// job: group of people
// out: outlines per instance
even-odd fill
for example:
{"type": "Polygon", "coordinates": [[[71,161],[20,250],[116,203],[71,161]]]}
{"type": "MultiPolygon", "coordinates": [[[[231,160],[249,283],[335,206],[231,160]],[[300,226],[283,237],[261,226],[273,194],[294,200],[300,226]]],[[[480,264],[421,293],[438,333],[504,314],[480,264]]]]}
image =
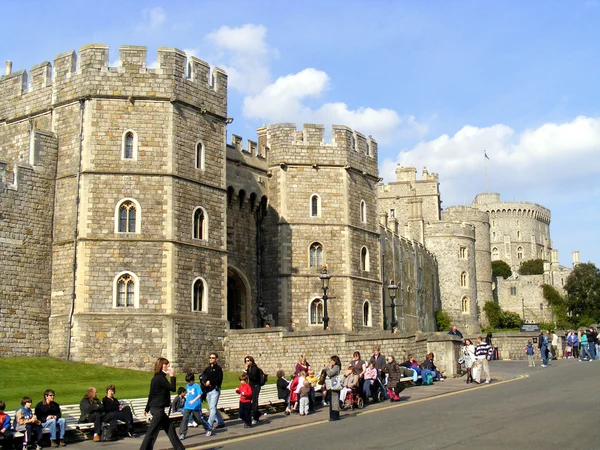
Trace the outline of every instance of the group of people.
{"type": "MultiPolygon", "coordinates": [[[[587,361],[592,361],[596,359],[600,359],[600,342],[597,330],[591,326],[578,331],[568,330],[566,337],[566,344],[564,354],[565,359],[577,358],[580,362],[587,361]]],[[[558,346],[560,341],[556,332],[547,330],[545,333],[541,331],[538,337],[538,347],[542,361],[541,367],[548,367],[550,361],[558,358],[558,346]]],[[[526,352],[530,366],[535,366],[533,346],[531,340],[527,343],[526,352]]]]}
{"type": "Polygon", "coordinates": [[[459,362],[463,363],[466,369],[467,373],[466,383],[481,383],[481,376],[485,373],[485,380],[482,384],[489,384],[491,380],[491,376],[489,366],[489,362],[493,356],[493,348],[491,344],[491,334],[485,337],[481,336],[477,337],[477,345],[474,345],[470,339],[464,339],[459,362]]]}
{"type": "Polygon", "coordinates": [[[412,382],[417,382],[420,375],[423,384],[430,384],[434,380],[444,381],[443,376],[434,364],[434,353],[429,353],[420,365],[412,354],[403,362],[397,362],[393,355],[382,356],[380,346],[376,345],[368,362],[362,358],[359,351],[355,351],[350,362],[344,366],[337,355],[331,356],[329,366],[320,371],[319,377],[303,355],[301,355],[296,365],[292,379],[288,381],[283,370],[277,372],[278,397],[286,402],[286,415],[296,411],[301,415],[306,415],[314,411],[316,403],[316,392],[322,392],[322,405],[330,407],[329,421],[339,420],[339,411],[359,397],[366,401],[388,400],[392,402],[400,400],[399,393],[405,388],[400,379],[409,376],[412,382]]]}
{"type": "Polygon", "coordinates": [[[14,436],[15,432],[22,432],[24,436],[24,444],[27,448],[42,449],[40,443],[44,429],[50,430],[51,447],[62,447],[66,446],[64,441],[65,427],[65,420],[62,416],[60,406],[54,399],[56,393],[51,389],[44,391],[44,398],[32,409],[32,399],[28,396],[23,397],[21,401],[21,405],[16,411],[14,420],[5,412],[6,406],[5,402],[0,401],[0,422],[2,423],[0,433],[4,438],[1,442],[4,450],[17,448],[14,442],[14,436]]]}

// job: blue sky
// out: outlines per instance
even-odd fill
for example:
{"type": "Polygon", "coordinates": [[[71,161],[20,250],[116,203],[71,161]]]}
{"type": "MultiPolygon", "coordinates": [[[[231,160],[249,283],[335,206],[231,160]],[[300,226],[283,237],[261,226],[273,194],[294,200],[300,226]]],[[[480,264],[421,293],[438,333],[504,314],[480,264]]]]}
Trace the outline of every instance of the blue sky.
{"type": "Polygon", "coordinates": [[[110,44],[110,62],[117,64],[119,44],[148,46],[148,65],[155,63],[157,46],[172,46],[226,69],[230,75],[229,116],[236,118],[228,131],[253,139],[257,126],[274,122],[306,122],[346,124],[379,140],[380,175],[392,182],[397,162],[439,173],[443,205],[469,204],[477,193],[484,191],[483,149],[488,153],[489,191],[501,193],[502,199],[536,202],[552,210],[551,236],[562,264],[571,266],[571,250],[580,249],[582,261],[600,262],[600,244],[595,234],[600,215],[596,204],[600,198],[600,51],[600,4],[596,1],[508,1],[498,2],[464,1],[393,2],[385,1],[178,1],[28,2],[5,0],[0,6],[4,20],[0,33],[0,60],[13,60],[13,70],[27,69],[58,54],[93,42],[110,44]]]}

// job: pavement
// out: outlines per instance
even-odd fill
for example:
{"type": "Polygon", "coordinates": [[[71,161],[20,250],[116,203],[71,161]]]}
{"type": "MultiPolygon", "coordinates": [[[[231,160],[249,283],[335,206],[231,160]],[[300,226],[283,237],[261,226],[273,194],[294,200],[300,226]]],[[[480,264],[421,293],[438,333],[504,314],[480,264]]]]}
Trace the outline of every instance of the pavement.
{"type": "MultiPolygon", "coordinates": [[[[240,419],[227,420],[224,428],[215,430],[214,434],[210,437],[206,437],[202,428],[189,428],[186,439],[182,441],[186,448],[211,447],[232,440],[246,439],[287,429],[306,426],[314,423],[328,421],[329,407],[319,407],[316,412],[307,416],[301,416],[294,414],[287,416],[282,412],[262,416],[259,424],[251,428],[244,428],[240,419]]],[[[416,402],[427,399],[473,389],[481,387],[474,383],[470,384],[465,384],[466,376],[458,378],[447,379],[443,382],[436,382],[430,386],[415,386],[407,387],[402,393],[400,402],[395,404],[416,402]]],[[[539,364],[532,368],[528,367],[527,361],[490,361],[490,369],[492,380],[490,387],[499,382],[526,377],[537,372],[551,370],[553,368],[541,368],[539,364]]],[[[114,442],[94,442],[90,440],[79,442],[73,442],[68,446],[83,450],[98,449],[116,449],[131,450],[140,448],[144,435],[144,429],[139,429],[132,439],[127,437],[114,442]]],[[[368,404],[361,410],[347,410],[341,412],[341,416],[348,416],[367,411],[374,411],[388,407],[391,403],[385,402],[368,404]]],[[[156,450],[168,449],[172,448],[166,434],[161,431],[155,445],[156,450]]],[[[572,360],[559,360],[552,363],[557,366],[576,363],[572,360]]]]}

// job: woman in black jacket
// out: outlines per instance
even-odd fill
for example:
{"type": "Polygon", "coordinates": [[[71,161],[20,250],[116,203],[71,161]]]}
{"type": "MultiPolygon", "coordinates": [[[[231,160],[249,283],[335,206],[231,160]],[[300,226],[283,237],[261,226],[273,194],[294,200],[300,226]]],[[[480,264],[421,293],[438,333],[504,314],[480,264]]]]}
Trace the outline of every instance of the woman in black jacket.
{"type": "Polygon", "coordinates": [[[115,385],[109,385],[106,390],[107,394],[103,399],[102,402],[103,407],[106,414],[103,420],[111,423],[111,427],[115,430],[117,429],[117,424],[119,420],[125,422],[127,426],[127,434],[132,438],[133,426],[133,415],[130,406],[124,405],[114,396],[116,389],[115,385]]]}
{"type": "Polygon", "coordinates": [[[245,356],[245,367],[244,372],[248,377],[248,382],[252,389],[252,425],[257,425],[260,417],[260,414],[258,410],[258,401],[261,388],[260,379],[260,370],[256,364],[254,358],[251,356],[245,356]]]}
{"type": "Polygon", "coordinates": [[[152,418],[141,446],[140,450],[152,450],[161,427],[166,432],[172,445],[175,450],[184,450],[185,448],[177,435],[174,427],[165,413],[164,409],[170,405],[170,392],[176,392],[176,379],[172,368],[171,370],[169,361],[165,358],[161,357],[156,361],[154,371],[154,376],[150,384],[150,390],[147,404],[145,410],[145,414],[151,412],[152,418]],[[167,381],[167,374],[169,375],[171,382],[167,381]]]}

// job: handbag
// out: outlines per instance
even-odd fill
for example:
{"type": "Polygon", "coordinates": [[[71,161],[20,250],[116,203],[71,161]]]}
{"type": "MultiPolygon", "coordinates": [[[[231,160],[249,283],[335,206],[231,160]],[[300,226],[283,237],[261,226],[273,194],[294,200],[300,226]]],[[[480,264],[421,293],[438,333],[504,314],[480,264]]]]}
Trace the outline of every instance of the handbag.
{"type": "Polygon", "coordinates": [[[337,391],[341,391],[342,387],[342,381],[339,375],[335,375],[334,377],[326,377],[325,381],[325,385],[327,390],[337,391]]]}

